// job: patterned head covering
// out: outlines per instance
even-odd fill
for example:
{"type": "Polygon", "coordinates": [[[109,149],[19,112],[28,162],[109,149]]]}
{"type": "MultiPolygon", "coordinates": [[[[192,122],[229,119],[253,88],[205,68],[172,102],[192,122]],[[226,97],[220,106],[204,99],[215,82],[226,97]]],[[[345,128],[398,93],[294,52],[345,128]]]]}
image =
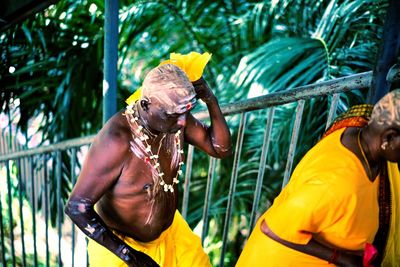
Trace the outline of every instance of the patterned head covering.
{"type": "Polygon", "coordinates": [[[382,99],[378,101],[373,110],[371,116],[370,123],[375,122],[379,125],[400,127],[400,88],[392,91],[385,95],[382,99]]]}
{"type": "Polygon", "coordinates": [[[158,94],[159,89],[163,91],[172,90],[178,90],[190,91],[194,90],[192,83],[190,81],[184,72],[178,67],[174,65],[170,64],[159,66],[151,70],[146,76],[143,82],[142,89],[142,96],[151,96],[154,94],[158,94]]]}
{"type": "MultiPolygon", "coordinates": [[[[195,52],[190,52],[189,54],[171,53],[170,55],[170,59],[161,62],[159,66],[172,64],[180,68],[186,75],[191,82],[194,82],[201,78],[205,67],[211,58],[211,54],[206,52],[202,54],[195,52]]],[[[133,105],[137,101],[139,100],[142,95],[142,87],[140,87],[125,101],[129,106],[133,105]]]]}
{"type": "Polygon", "coordinates": [[[195,91],[192,84],[184,72],[177,66],[170,64],[159,66],[151,70],[145,77],[142,87],[142,98],[145,97],[151,99],[156,100],[164,110],[173,113],[178,112],[182,109],[182,105],[184,106],[192,100],[195,99],[195,91]]]}

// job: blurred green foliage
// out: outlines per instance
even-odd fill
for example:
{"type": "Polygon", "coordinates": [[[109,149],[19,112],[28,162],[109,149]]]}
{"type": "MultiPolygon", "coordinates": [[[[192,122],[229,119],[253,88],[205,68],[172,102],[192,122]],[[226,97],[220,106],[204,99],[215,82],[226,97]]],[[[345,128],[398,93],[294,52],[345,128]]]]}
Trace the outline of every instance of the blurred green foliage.
{"type": "MultiPolygon", "coordinates": [[[[170,52],[187,53],[192,51],[213,53],[213,57],[203,75],[212,87],[221,104],[228,103],[263,94],[286,90],[299,86],[371,70],[375,63],[379,46],[382,40],[383,26],[388,1],[364,0],[349,0],[197,1],[180,0],[130,1],[120,1],[118,101],[118,108],[124,108],[124,100],[139,87],[146,72],[168,57],[170,52]]],[[[61,0],[59,3],[0,34],[0,74],[1,88],[0,107],[7,113],[9,105],[19,98],[18,108],[20,112],[19,128],[26,133],[31,118],[44,114],[40,129],[50,143],[95,133],[101,128],[104,4],[99,0],[61,0]],[[10,67],[16,68],[11,74],[10,67]]],[[[266,110],[248,113],[240,165],[225,265],[233,266],[247,237],[249,219],[260,159],[262,140],[266,123],[266,110]]],[[[295,113],[295,103],[276,108],[267,161],[259,213],[265,210],[280,190],[295,113]]],[[[211,217],[210,228],[205,244],[215,266],[219,262],[222,231],[233,161],[233,157],[217,162],[217,166],[210,206],[211,217]]],[[[324,129],[329,105],[329,96],[306,101],[295,159],[295,163],[320,137],[324,129]]],[[[195,151],[188,217],[188,221],[193,228],[199,224],[203,210],[209,158],[203,153],[195,151]]],[[[350,105],[364,101],[365,94],[357,91],[340,96],[338,112],[345,110],[350,105]]],[[[227,117],[235,143],[237,137],[238,116],[227,117]]],[[[65,198],[71,187],[67,163],[63,166],[65,198]]]]}

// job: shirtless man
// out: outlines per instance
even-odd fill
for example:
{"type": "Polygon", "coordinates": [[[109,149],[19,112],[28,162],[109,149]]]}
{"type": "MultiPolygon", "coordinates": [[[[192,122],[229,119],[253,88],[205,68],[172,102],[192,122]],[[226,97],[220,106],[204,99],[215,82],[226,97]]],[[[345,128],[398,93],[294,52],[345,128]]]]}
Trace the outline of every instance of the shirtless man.
{"type": "Polygon", "coordinates": [[[66,206],[65,212],[82,231],[91,239],[88,247],[91,266],[189,266],[211,266],[208,257],[204,252],[199,241],[177,211],[178,195],[177,185],[183,162],[183,141],[187,142],[214,157],[223,158],[231,154],[231,139],[229,130],[216,98],[202,78],[192,84],[182,70],[170,63],[156,68],[150,71],[143,82],[141,98],[125,110],[114,115],[104,126],[96,136],[86,158],[79,177],[66,206]],[[205,101],[210,115],[211,126],[206,126],[190,114],[198,99],[205,101]],[[180,244],[183,235],[189,236],[180,244]]]}

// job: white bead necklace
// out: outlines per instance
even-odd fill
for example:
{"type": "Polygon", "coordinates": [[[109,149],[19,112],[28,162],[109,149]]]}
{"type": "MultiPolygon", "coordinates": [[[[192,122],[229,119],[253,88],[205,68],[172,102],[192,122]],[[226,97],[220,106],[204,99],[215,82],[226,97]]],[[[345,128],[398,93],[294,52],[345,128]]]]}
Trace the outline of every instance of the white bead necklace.
{"type": "Polygon", "coordinates": [[[181,132],[179,129],[175,134],[175,141],[179,155],[178,155],[180,160],[178,164],[178,169],[176,175],[173,179],[171,184],[166,183],[164,179],[163,180],[164,173],[161,171],[159,162],[158,161],[159,157],[158,153],[154,155],[151,148],[147,141],[150,137],[143,132],[143,126],[138,123],[139,118],[134,115],[133,105],[128,105],[124,115],[129,115],[128,119],[129,123],[134,123],[136,127],[136,133],[140,135],[139,139],[145,144],[145,152],[148,154],[143,159],[145,163],[152,164],[153,168],[155,168],[160,179],[160,186],[162,186],[165,192],[169,192],[173,193],[174,191],[173,185],[179,183],[178,177],[182,174],[181,168],[184,163],[182,160],[183,157],[180,155],[185,152],[181,148],[181,140],[180,136],[181,132]]]}

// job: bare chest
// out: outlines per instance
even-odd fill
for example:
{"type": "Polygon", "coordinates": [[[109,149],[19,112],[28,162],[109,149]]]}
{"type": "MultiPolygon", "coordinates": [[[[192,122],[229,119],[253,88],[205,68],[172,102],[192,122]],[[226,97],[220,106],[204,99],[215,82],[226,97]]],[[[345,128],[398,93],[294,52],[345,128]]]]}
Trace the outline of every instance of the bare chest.
{"type": "MultiPolygon", "coordinates": [[[[156,175],[158,171],[150,164],[133,155],[127,162],[117,182],[109,192],[105,194],[99,203],[101,207],[101,216],[107,223],[111,227],[138,239],[145,241],[153,240],[159,236],[163,230],[167,229],[171,224],[177,207],[178,199],[178,189],[175,183],[173,192],[162,190],[164,189],[156,175]]],[[[171,161],[168,155],[160,161],[161,168],[165,173],[165,181],[172,183],[172,177],[176,171],[176,167],[171,169],[171,161]]]]}

